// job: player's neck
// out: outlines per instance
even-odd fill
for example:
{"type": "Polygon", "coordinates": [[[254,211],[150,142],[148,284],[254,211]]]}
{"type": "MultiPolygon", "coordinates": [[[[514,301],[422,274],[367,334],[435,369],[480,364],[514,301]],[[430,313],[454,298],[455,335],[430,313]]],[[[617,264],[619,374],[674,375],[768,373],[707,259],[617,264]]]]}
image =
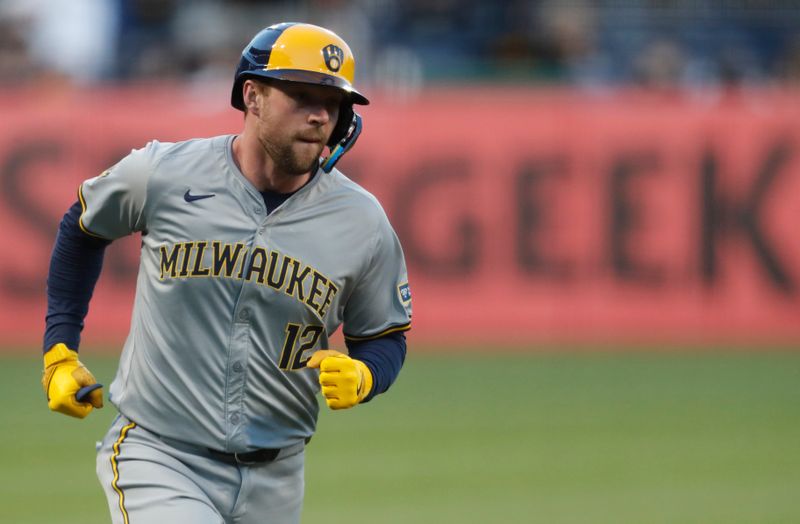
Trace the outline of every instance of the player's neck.
{"type": "Polygon", "coordinates": [[[310,172],[302,175],[296,175],[281,172],[276,166],[273,160],[257,142],[251,143],[256,138],[245,133],[243,133],[235,138],[232,144],[232,154],[234,161],[245,178],[249,181],[260,191],[271,191],[279,193],[291,193],[301,188],[310,178],[310,172]]]}

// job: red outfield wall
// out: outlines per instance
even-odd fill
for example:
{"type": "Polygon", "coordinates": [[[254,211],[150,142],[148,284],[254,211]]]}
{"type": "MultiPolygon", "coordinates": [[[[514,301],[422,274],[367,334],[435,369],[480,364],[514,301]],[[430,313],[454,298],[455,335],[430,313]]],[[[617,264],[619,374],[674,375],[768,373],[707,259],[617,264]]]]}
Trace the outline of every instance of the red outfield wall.
{"type": "MultiPolygon", "coordinates": [[[[380,197],[406,249],[414,301],[414,342],[485,344],[532,342],[777,343],[800,346],[800,106],[797,95],[756,93],[721,99],[710,95],[658,97],[631,93],[602,96],[516,90],[478,89],[433,91],[405,103],[380,100],[363,110],[366,129],[357,147],[341,163],[342,170],[380,197]]],[[[77,185],[153,137],[166,141],[238,131],[242,115],[225,107],[226,92],[198,93],[185,89],[145,89],[51,94],[7,93],[0,95],[3,125],[0,129],[0,216],[2,241],[0,295],[0,335],[6,344],[40,343],[44,314],[44,281],[58,219],[74,200],[77,185]]],[[[137,265],[137,238],[112,244],[87,323],[85,342],[120,342],[126,333],[137,265]]]]}

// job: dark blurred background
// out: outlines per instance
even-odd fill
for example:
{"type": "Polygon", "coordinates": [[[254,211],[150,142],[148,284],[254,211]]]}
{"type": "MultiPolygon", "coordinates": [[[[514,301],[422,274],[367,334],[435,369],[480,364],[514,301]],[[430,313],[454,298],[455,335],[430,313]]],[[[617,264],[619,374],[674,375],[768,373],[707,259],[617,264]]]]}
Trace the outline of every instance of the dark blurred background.
{"type": "Polygon", "coordinates": [[[250,36],[273,21],[303,21],[325,26],[346,37],[358,60],[358,81],[371,87],[413,92],[435,83],[487,83],[504,82],[569,85],[593,90],[628,85],[693,88],[735,85],[794,85],[800,74],[800,10],[793,0],[639,0],[559,1],[383,0],[323,1],[189,0],[4,0],[0,5],[0,83],[17,86],[37,79],[56,78],[82,85],[170,79],[195,82],[229,82],[232,59],[250,36]]]}

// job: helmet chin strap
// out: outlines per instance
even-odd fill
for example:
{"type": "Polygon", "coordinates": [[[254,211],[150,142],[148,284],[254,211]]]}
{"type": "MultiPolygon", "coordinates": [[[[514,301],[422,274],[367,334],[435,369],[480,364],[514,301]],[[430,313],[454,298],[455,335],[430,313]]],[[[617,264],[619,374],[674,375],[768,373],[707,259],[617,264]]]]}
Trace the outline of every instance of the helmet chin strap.
{"type": "Polygon", "coordinates": [[[349,128],[343,139],[332,148],[329,156],[323,159],[321,166],[322,170],[326,173],[330,172],[341,157],[352,148],[356,141],[362,130],[362,117],[357,113],[353,111],[353,117],[349,128]]]}

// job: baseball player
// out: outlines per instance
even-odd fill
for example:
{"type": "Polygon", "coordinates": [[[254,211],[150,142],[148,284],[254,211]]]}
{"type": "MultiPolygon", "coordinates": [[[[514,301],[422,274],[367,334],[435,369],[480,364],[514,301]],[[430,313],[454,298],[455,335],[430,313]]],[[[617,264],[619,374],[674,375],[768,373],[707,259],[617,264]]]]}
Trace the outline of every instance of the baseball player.
{"type": "Polygon", "coordinates": [[[352,107],[369,101],[353,87],[354,57],[344,40],[328,30],[308,24],[282,23],[260,31],[243,51],[233,84],[232,105],[245,113],[242,133],[176,143],[151,142],[79,187],[78,199],[61,222],[49,270],[43,384],[51,410],[82,418],[103,405],[102,387],[77,358],[80,334],[106,246],[114,239],[140,231],[141,257],[131,327],[108,398],[120,412],[98,449],[97,470],[115,524],[190,522],[198,524],[298,523],[302,506],[304,449],[314,432],[318,411],[316,395],[320,389],[330,409],[350,408],[386,391],[398,375],[406,353],[404,332],[410,328],[411,299],[401,245],[376,199],[333,167],[337,160],[354,144],[361,130],[361,119],[352,107]],[[342,324],[348,353],[329,349],[329,337],[342,324]]]}

